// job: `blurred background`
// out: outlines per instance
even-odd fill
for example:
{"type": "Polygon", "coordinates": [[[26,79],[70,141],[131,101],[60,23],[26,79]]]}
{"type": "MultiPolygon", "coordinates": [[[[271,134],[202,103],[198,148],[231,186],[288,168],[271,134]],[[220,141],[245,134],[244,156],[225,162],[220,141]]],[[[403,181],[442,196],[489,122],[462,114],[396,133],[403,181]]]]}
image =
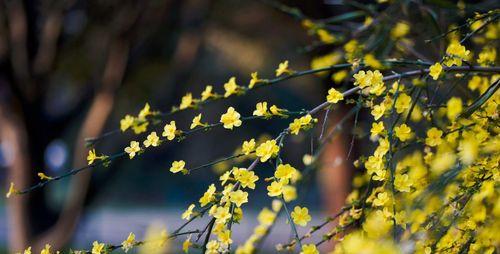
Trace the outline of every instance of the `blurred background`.
{"type": "MultiPolygon", "coordinates": [[[[261,77],[272,77],[279,62],[290,59],[292,69],[307,70],[312,57],[301,49],[312,41],[298,21],[262,1],[217,0],[173,0],[127,1],[101,0],[94,1],[62,0],[30,1],[4,0],[0,5],[0,176],[3,191],[12,181],[20,190],[38,182],[37,172],[55,176],[86,164],[87,149],[84,140],[118,128],[120,119],[126,114],[137,114],[147,101],[154,110],[167,111],[180,102],[180,98],[189,91],[197,98],[206,85],[213,85],[220,94],[223,84],[233,75],[241,86],[248,84],[251,72],[258,71],[261,77]]],[[[215,170],[208,168],[187,176],[171,174],[168,170],[172,160],[185,160],[188,165],[200,165],[231,154],[245,140],[267,134],[273,136],[289,124],[287,119],[271,121],[252,121],[233,131],[218,128],[188,138],[181,143],[172,143],[146,153],[134,160],[117,160],[106,168],[96,168],[51,184],[28,195],[0,199],[0,253],[17,251],[29,245],[36,249],[48,242],[55,248],[88,248],[94,240],[118,244],[132,231],[141,239],[150,224],[160,224],[173,231],[182,222],[180,216],[183,210],[202,195],[209,184],[219,177],[215,170]]],[[[205,106],[201,111],[208,122],[216,122],[230,104],[245,116],[251,115],[256,103],[262,100],[292,110],[308,108],[324,100],[327,81],[312,77],[305,77],[287,81],[272,88],[264,88],[242,97],[235,97],[205,106]]],[[[262,184],[250,196],[250,204],[245,206],[245,219],[234,231],[236,244],[243,242],[256,224],[256,213],[271,203],[262,184]]],[[[284,2],[302,9],[308,16],[320,18],[343,12],[342,7],[326,8],[322,1],[297,1],[284,2]]],[[[309,137],[293,137],[283,159],[298,168],[303,167],[301,156],[309,150],[309,137]]],[[[109,137],[96,145],[97,152],[108,154],[120,152],[134,137],[130,132],[109,137]]],[[[319,216],[324,206],[316,184],[308,184],[299,202],[312,208],[316,224],[324,216],[319,216]]],[[[282,221],[273,231],[268,248],[290,237],[289,226],[282,221]]],[[[180,128],[187,129],[197,111],[189,110],[174,117],[180,128]]],[[[191,227],[200,228],[207,222],[202,220],[191,227]]],[[[263,167],[259,179],[264,179],[267,173],[263,167]]],[[[239,162],[242,167],[249,163],[239,162]]]]}

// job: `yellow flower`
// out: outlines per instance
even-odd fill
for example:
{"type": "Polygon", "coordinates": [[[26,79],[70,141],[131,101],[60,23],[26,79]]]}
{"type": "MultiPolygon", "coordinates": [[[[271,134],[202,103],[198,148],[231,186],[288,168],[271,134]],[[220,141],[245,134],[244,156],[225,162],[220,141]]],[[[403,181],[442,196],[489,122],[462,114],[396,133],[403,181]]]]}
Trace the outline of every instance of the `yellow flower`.
{"type": "Polygon", "coordinates": [[[191,107],[192,103],[193,105],[193,100],[192,95],[193,94],[189,93],[182,97],[180,106],[178,107],[182,110],[191,107]]]}
{"type": "Polygon", "coordinates": [[[476,159],[479,153],[479,144],[478,140],[473,137],[475,136],[471,136],[464,139],[460,141],[458,149],[459,151],[460,160],[466,165],[469,165],[473,163],[476,159]]]}
{"type": "Polygon", "coordinates": [[[374,173],[373,178],[373,180],[378,181],[385,181],[386,179],[387,174],[387,170],[383,169],[379,169],[372,172],[374,173]]]}
{"type": "Polygon", "coordinates": [[[214,97],[214,96],[213,92],[212,94],[213,86],[208,85],[208,87],[207,85],[205,89],[201,94],[201,100],[204,101],[213,97],[214,97]]]}
{"type": "Polygon", "coordinates": [[[104,243],[100,243],[96,241],[95,242],[94,240],[93,245],[91,252],[93,254],[98,254],[105,253],[105,245],[104,243]]]}
{"type": "Polygon", "coordinates": [[[383,76],[380,71],[376,70],[372,72],[370,71],[368,71],[368,75],[370,72],[372,73],[371,78],[371,85],[374,86],[379,84],[383,84],[383,76]]]}
{"type": "Polygon", "coordinates": [[[252,139],[248,141],[244,141],[242,145],[242,152],[246,155],[248,155],[254,151],[255,149],[256,144],[255,139],[252,138],[252,139]]]}
{"type": "Polygon", "coordinates": [[[303,244],[300,254],[319,254],[319,251],[317,249],[315,244],[305,244],[304,246],[303,244]]]}
{"type": "Polygon", "coordinates": [[[214,199],[214,195],[216,191],[216,188],[214,184],[211,184],[200,200],[199,200],[201,207],[203,207],[209,203],[214,199]]]}
{"type": "Polygon", "coordinates": [[[227,245],[232,244],[233,242],[231,238],[231,231],[226,229],[224,230],[223,230],[217,234],[218,239],[222,244],[227,245]]]}
{"type": "Polygon", "coordinates": [[[235,175],[235,179],[240,182],[242,187],[245,188],[249,187],[247,188],[254,189],[255,187],[255,182],[260,178],[252,171],[251,171],[244,169],[240,169],[232,173],[235,175]]]}
{"type": "Polygon", "coordinates": [[[236,79],[235,77],[231,77],[228,82],[227,81],[224,85],[225,92],[224,97],[226,97],[226,98],[234,94],[238,94],[239,93],[238,88],[239,90],[239,86],[236,83],[236,79]]]}
{"type": "Polygon", "coordinates": [[[377,120],[381,118],[384,114],[386,109],[385,105],[383,103],[379,105],[375,105],[372,110],[371,113],[373,115],[375,120],[377,120]]]}
{"type": "Polygon", "coordinates": [[[253,115],[256,116],[265,116],[269,114],[267,110],[267,102],[260,102],[256,104],[256,110],[253,111],[253,115]]]}
{"type": "Polygon", "coordinates": [[[262,225],[268,226],[272,225],[276,217],[276,213],[275,213],[267,208],[268,207],[264,207],[258,215],[257,218],[258,222],[262,225]]]}
{"type": "Polygon", "coordinates": [[[387,138],[383,138],[385,139],[379,139],[379,145],[376,150],[374,155],[380,157],[384,155],[388,152],[389,148],[389,142],[387,138]],[[376,154],[378,153],[379,155],[376,154]]]}
{"type": "Polygon", "coordinates": [[[374,68],[375,69],[381,69],[383,67],[382,63],[378,60],[377,60],[373,54],[366,54],[364,58],[364,63],[370,67],[374,68]]]}
{"type": "Polygon", "coordinates": [[[225,224],[227,220],[231,217],[231,213],[229,211],[229,207],[217,207],[217,208],[213,216],[215,219],[216,217],[216,223],[220,223],[225,224]]]}
{"type": "Polygon", "coordinates": [[[477,89],[478,89],[481,91],[489,86],[489,83],[488,78],[483,78],[479,76],[474,76],[469,80],[468,84],[468,88],[473,91],[477,89]]]}
{"type": "Polygon", "coordinates": [[[17,194],[19,192],[15,189],[14,184],[15,183],[11,182],[10,185],[8,192],[6,194],[6,198],[11,198],[9,197],[13,194],[17,194]]]}
{"type": "Polygon", "coordinates": [[[275,177],[281,180],[288,180],[292,178],[294,173],[297,170],[289,164],[281,164],[279,165],[278,165],[274,174],[275,177]]]}
{"type": "Polygon", "coordinates": [[[147,102],[144,107],[140,112],[138,116],[138,118],[143,119],[152,114],[152,112],[150,110],[150,106],[147,102]]]}
{"type": "Polygon", "coordinates": [[[282,191],[283,197],[285,201],[285,202],[289,202],[295,200],[297,197],[297,192],[295,187],[290,185],[285,185],[287,186],[283,186],[282,191]]]}
{"type": "Polygon", "coordinates": [[[442,65],[438,62],[437,61],[434,65],[430,66],[429,70],[430,72],[430,76],[434,79],[432,80],[437,80],[441,73],[443,68],[442,69],[442,65]]]}
{"type": "Polygon", "coordinates": [[[133,125],[132,124],[132,128],[135,134],[139,134],[145,132],[147,129],[148,124],[149,126],[149,122],[142,120],[138,121],[135,121],[133,125]]]}
{"type": "Polygon", "coordinates": [[[387,192],[380,192],[382,193],[378,193],[376,197],[373,201],[373,206],[384,206],[389,200],[389,196],[387,192]]]}
{"type": "MultiPolygon", "coordinates": [[[[231,171],[227,171],[219,177],[219,179],[222,183],[220,184],[225,185],[228,180],[230,180],[231,171]]],[[[237,169],[236,166],[235,168],[237,169]]],[[[234,171],[234,168],[233,169],[234,171]]]]}
{"type": "Polygon", "coordinates": [[[206,254],[215,254],[219,253],[218,248],[219,250],[219,242],[215,240],[210,240],[206,245],[206,254]]]}
{"type": "Polygon", "coordinates": [[[188,171],[184,168],[185,166],[185,161],[181,160],[180,161],[176,161],[172,162],[172,167],[171,165],[170,171],[173,173],[177,173],[183,171],[188,171]]]}
{"type": "Polygon", "coordinates": [[[298,135],[299,132],[302,126],[299,120],[300,119],[294,119],[294,121],[289,125],[290,133],[293,134],[298,135]]]}
{"type": "Polygon", "coordinates": [[[87,157],[88,165],[90,165],[94,163],[94,162],[98,157],[96,155],[95,149],[90,149],[87,157]]]}
{"type": "Polygon", "coordinates": [[[372,127],[370,131],[371,132],[371,136],[374,137],[381,134],[385,129],[384,125],[382,121],[381,121],[377,123],[372,123],[372,127]]]}
{"type": "Polygon", "coordinates": [[[309,114],[306,115],[300,118],[296,119],[291,123],[290,122],[289,129],[291,134],[298,135],[299,131],[302,129],[306,130],[312,127],[312,123],[317,122],[317,119],[314,118],[309,114]]]}
{"type": "MultiPolygon", "coordinates": [[[[366,16],[364,22],[363,21],[363,26],[365,26],[365,27],[370,25],[371,23],[372,25],[373,19],[373,18],[369,16],[366,16]]],[[[379,0],[379,4],[381,1],[382,0],[379,0]]]]}
{"type": "MultiPolygon", "coordinates": [[[[46,243],[44,249],[41,250],[40,254],[51,254],[50,248],[51,250],[51,245],[47,244],[46,243]]],[[[93,252],[92,254],[94,254],[93,252]]]]}
{"type": "Polygon", "coordinates": [[[269,109],[272,115],[284,117],[287,117],[286,113],[289,112],[285,109],[282,109],[277,107],[276,105],[272,105],[269,109]]]}
{"type": "Polygon", "coordinates": [[[485,47],[479,54],[478,59],[477,61],[480,65],[485,66],[489,64],[494,64],[496,59],[497,53],[496,49],[492,47],[485,47]]]}
{"type": "Polygon", "coordinates": [[[251,79],[249,83],[249,86],[247,86],[251,89],[256,85],[258,84],[267,82],[267,80],[261,79],[259,79],[258,74],[258,72],[254,72],[252,73],[251,74],[251,79]]]}
{"type": "Polygon", "coordinates": [[[284,74],[289,74],[287,75],[294,73],[288,68],[289,62],[287,61],[283,61],[285,62],[280,63],[278,68],[276,70],[276,77],[278,77],[284,74]]]}
{"type": "Polygon", "coordinates": [[[369,156],[367,161],[365,162],[365,166],[369,175],[373,174],[375,171],[382,170],[383,168],[383,162],[382,157],[376,156],[369,156]]]}
{"type": "Polygon", "coordinates": [[[344,50],[348,53],[352,53],[357,50],[359,44],[358,41],[353,39],[353,40],[348,41],[344,46],[344,50]]]}
{"type": "Polygon", "coordinates": [[[173,140],[175,137],[177,128],[176,127],[176,123],[175,121],[171,121],[170,123],[165,125],[164,128],[164,130],[162,134],[163,137],[167,137],[168,140],[173,140]]]}
{"type": "Polygon", "coordinates": [[[452,97],[447,103],[447,116],[449,120],[453,122],[455,121],[457,116],[462,112],[462,101],[461,99],[456,97],[452,97]]]}
{"type": "Polygon", "coordinates": [[[302,161],[305,166],[309,166],[310,165],[315,161],[315,157],[312,155],[308,154],[304,154],[303,159],[302,157],[302,161]]]}
{"type": "Polygon", "coordinates": [[[292,183],[295,183],[301,179],[302,179],[302,174],[299,172],[301,171],[299,171],[294,168],[294,171],[290,180],[291,180],[292,183]]]}
{"type": "Polygon", "coordinates": [[[206,124],[201,122],[202,115],[201,113],[199,114],[195,117],[194,117],[190,126],[190,129],[193,129],[197,127],[197,126],[201,126],[204,127],[208,125],[206,124]]]}
{"type": "Polygon", "coordinates": [[[156,133],[157,132],[151,132],[147,137],[147,139],[143,141],[144,146],[147,147],[151,146],[156,147],[159,145],[159,138],[156,133]]]}
{"type": "MultiPolygon", "coordinates": [[[[373,238],[378,238],[383,236],[389,232],[389,231],[392,227],[392,221],[385,217],[377,213],[370,213],[367,217],[365,221],[362,226],[363,230],[367,233],[368,237],[373,238]]],[[[372,248],[375,250],[378,248],[374,247],[372,248]]],[[[398,253],[396,252],[391,252],[394,253],[398,253]]]]}
{"type": "Polygon", "coordinates": [[[191,235],[183,242],[182,246],[182,250],[186,253],[188,253],[189,249],[193,244],[191,241],[191,235]]]}
{"type": "Polygon", "coordinates": [[[342,100],[344,99],[344,97],[342,93],[333,88],[332,88],[328,90],[327,101],[332,104],[342,100]]]}
{"type": "Polygon", "coordinates": [[[123,251],[126,253],[133,248],[135,243],[135,234],[131,232],[130,232],[126,240],[125,240],[121,243],[123,251]]]}
{"type": "Polygon", "coordinates": [[[295,206],[294,210],[290,214],[292,218],[294,223],[300,226],[301,226],[305,227],[307,224],[311,219],[311,217],[308,212],[308,208],[304,207],[302,208],[298,206],[295,206]]]}
{"type": "Polygon", "coordinates": [[[406,174],[397,174],[395,177],[394,184],[395,188],[399,191],[402,192],[410,192],[410,187],[412,186],[412,182],[410,180],[409,176],[406,174]]]}
{"type": "Polygon", "coordinates": [[[283,184],[284,183],[280,182],[273,181],[268,187],[267,185],[268,196],[273,197],[281,195],[283,190],[283,184]]]}
{"type": "Polygon", "coordinates": [[[453,41],[447,48],[446,51],[446,55],[444,63],[448,67],[453,65],[460,66],[462,65],[462,61],[466,59],[470,53],[470,51],[468,50],[462,45],[457,41],[453,41]]]}
{"type": "Polygon", "coordinates": [[[412,112],[411,113],[410,118],[413,122],[417,122],[421,121],[422,117],[424,116],[421,107],[419,105],[415,104],[415,105],[412,112]]]}
{"type": "Polygon", "coordinates": [[[242,204],[248,202],[248,193],[241,190],[236,190],[238,191],[234,191],[229,194],[230,198],[230,201],[236,205],[237,207],[241,207],[242,204]]]}
{"type": "Polygon", "coordinates": [[[391,36],[393,39],[397,39],[406,36],[410,30],[410,26],[407,23],[403,22],[399,22],[392,28],[391,32],[391,36]]]}
{"type": "Polygon", "coordinates": [[[357,73],[353,75],[353,76],[355,80],[354,85],[356,85],[362,88],[373,86],[378,86],[383,85],[383,75],[377,70],[373,71],[369,70],[366,72],[362,70],[357,73]]]}
{"type": "Polygon", "coordinates": [[[256,154],[260,159],[261,162],[264,162],[268,160],[272,157],[278,156],[277,155],[280,149],[278,145],[276,145],[276,140],[269,140],[264,143],[258,146],[256,150],[256,154]]]}
{"type": "Polygon", "coordinates": [[[406,125],[407,124],[403,124],[401,125],[394,128],[394,129],[396,137],[403,142],[412,138],[412,132],[411,128],[406,125]]]}
{"type": "Polygon", "coordinates": [[[370,87],[370,94],[374,94],[378,96],[380,96],[386,89],[385,85],[382,83],[380,82],[375,84],[370,87]]]}
{"type": "Polygon", "coordinates": [[[126,115],[123,119],[120,120],[120,128],[122,132],[126,131],[127,129],[131,127],[134,122],[134,117],[130,115],[126,115]]]}
{"type": "MultiPolygon", "coordinates": [[[[165,229],[160,232],[160,238],[158,244],[159,247],[164,247],[164,249],[168,249],[165,247],[169,239],[169,237],[167,231],[165,229]]],[[[158,228],[154,229],[156,228],[153,227],[152,233],[154,233],[154,231],[158,230],[158,228]]],[[[159,251],[161,253],[165,251],[159,251]]],[[[153,235],[155,234],[151,234],[153,235]]],[[[146,253],[148,253],[147,251],[146,253]]]]}
{"type": "Polygon", "coordinates": [[[410,108],[411,104],[411,97],[404,93],[401,93],[398,97],[396,101],[395,106],[397,113],[402,113],[406,110],[410,108]]]}
{"type": "Polygon", "coordinates": [[[456,156],[454,152],[446,151],[440,151],[440,147],[444,145],[442,145],[438,148],[438,152],[434,157],[434,158],[431,162],[431,170],[436,173],[438,174],[448,169],[454,165],[456,161],[456,156]]]}
{"type": "Polygon", "coordinates": [[[331,33],[324,29],[318,29],[316,32],[321,42],[328,44],[335,42],[335,38],[331,33]]]}
{"type": "Polygon", "coordinates": [[[125,152],[129,155],[130,159],[134,158],[134,157],[141,149],[139,143],[140,142],[135,141],[131,141],[129,146],[124,149],[125,152]]]}
{"type": "MultiPolygon", "coordinates": [[[[398,91],[400,92],[404,90],[404,86],[399,82],[398,81],[394,81],[392,84],[391,89],[388,91],[393,94],[394,94],[398,91]]],[[[386,106],[391,105],[392,105],[392,98],[390,96],[386,96],[384,99],[384,101],[388,101],[387,102],[386,106]]]]}
{"type": "Polygon", "coordinates": [[[227,110],[227,112],[221,116],[220,121],[222,123],[223,123],[224,128],[233,130],[233,127],[237,127],[241,126],[242,122],[240,119],[240,115],[233,107],[229,107],[227,110]]]}
{"type": "Polygon", "coordinates": [[[332,75],[332,79],[335,83],[339,83],[344,80],[347,76],[348,75],[348,71],[344,70],[340,71],[339,71],[333,74],[332,75]]]}
{"type": "Polygon", "coordinates": [[[195,208],[195,204],[191,204],[187,209],[182,215],[181,218],[185,220],[190,220],[193,213],[193,209],[195,208]]]}
{"type": "Polygon", "coordinates": [[[37,175],[39,176],[40,180],[50,180],[53,178],[49,176],[48,176],[42,172],[39,172],[37,175]]]}
{"type": "Polygon", "coordinates": [[[24,254],[32,254],[31,247],[29,247],[25,249],[23,253],[24,254]]]}
{"type": "Polygon", "coordinates": [[[458,42],[456,41],[454,41],[447,47],[446,52],[449,56],[450,55],[456,56],[461,58],[465,58],[471,52],[467,50],[466,49],[466,48],[458,42]]]}
{"type": "Polygon", "coordinates": [[[357,73],[353,75],[353,76],[355,80],[354,85],[356,85],[360,87],[360,88],[364,88],[370,86],[371,78],[365,71],[362,70],[357,73]]]}
{"type": "Polygon", "coordinates": [[[442,142],[441,135],[442,137],[443,132],[440,130],[434,127],[427,131],[427,137],[425,140],[425,142],[427,145],[432,147],[440,145],[442,142]]]}

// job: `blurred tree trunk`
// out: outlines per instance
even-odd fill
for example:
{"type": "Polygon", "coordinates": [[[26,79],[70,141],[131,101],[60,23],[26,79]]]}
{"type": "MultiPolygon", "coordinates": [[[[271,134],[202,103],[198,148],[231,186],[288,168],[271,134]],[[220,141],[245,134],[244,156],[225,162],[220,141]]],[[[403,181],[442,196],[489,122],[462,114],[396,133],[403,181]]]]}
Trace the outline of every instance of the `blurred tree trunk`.
{"type": "MultiPolygon", "coordinates": [[[[188,73],[194,64],[201,42],[202,21],[205,17],[211,1],[196,0],[184,1],[165,1],[159,5],[154,1],[149,5],[140,1],[129,0],[117,3],[100,3],[104,6],[88,5],[89,11],[109,21],[108,27],[98,24],[99,33],[94,32],[84,39],[100,43],[96,52],[87,52],[99,60],[103,60],[102,68],[95,68],[95,77],[100,77],[95,83],[100,84],[94,88],[84,87],[77,106],[56,119],[48,119],[44,110],[47,88],[56,61],[62,50],[61,35],[65,13],[75,1],[4,1],[0,6],[0,141],[8,147],[7,183],[14,182],[16,189],[24,189],[39,181],[36,173],[43,172],[45,150],[48,144],[75,125],[80,126],[73,147],[72,168],[80,167],[86,164],[87,150],[84,143],[84,138],[98,136],[103,130],[112,111],[115,100],[115,92],[123,82],[134,43],[144,43],[139,36],[146,34],[155,26],[166,25],[161,22],[169,22],[172,27],[181,27],[170,60],[174,81],[183,82],[189,77],[188,73]]],[[[89,201],[90,180],[93,170],[87,170],[72,177],[65,197],[65,201],[60,211],[53,211],[48,205],[48,199],[44,190],[38,190],[25,195],[15,195],[7,200],[9,231],[9,248],[13,252],[32,246],[35,254],[48,242],[55,249],[62,249],[71,238],[84,208],[89,201]]],[[[90,198],[100,191],[92,190],[90,198]]]]}
{"type": "MultiPolygon", "coordinates": [[[[11,73],[4,73],[10,80],[4,80],[3,87],[4,98],[0,107],[0,139],[9,146],[11,162],[8,171],[8,182],[14,182],[17,189],[23,189],[34,183],[38,182],[37,175],[44,163],[44,151],[49,142],[58,136],[71,125],[71,120],[82,113],[87,106],[80,106],[57,122],[51,122],[44,118],[43,103],[47,77],[55,57],[61,25],[62,6],[58,5],[50,11],[41,30],[40,41],[36,54],[29,54],[35,46],[31,43],[27,43],[27,37],[33,39],[37,36],[30,33],[34,24],[30,23],[26,13],[32,6],[24,6],[22,1],[13,1],[6,4],[5,11],[9,30],[10,62],[11,73]]],[[[82,210],[89,184],[91,172],[87,171],[72,177],[65,204],[58,215],[48,208],[44,192],[38,191],[21,196],[14,196],[7,201],[9,221],[9,243],[11,250],[18,251],[32,245],[35,252],[41,249],[46,243],[50,243],[55,249],[60,249],[70,240],[82,210]]],[[[120,15],[126,14],[119,25],[120,31],[114,38],[102,41],[109,41],[109,51],[99,87],[92,98],[90,105],[77,136],[74,146],[73,166],[77,168],[86,164],[86,150],[83,138],[100,134],[113,107],[115,90],[122,83],[129,53],[129,41],[127,34],[138,16],[138,10],[131,5],[126,7],[119,10],[120,15]]],[[[85,96],[80,103],[86,105],[85,96]]],[[[7,61],[2,63],[8,65],[7,61]]]]}
{"type": "MultiPolygon", "coordinates": [[[[87,164],[86,158],[87,152],[85,145],[85,138],[97,136],[101,133],[110,114],[114,103],[114,92],[121,83],[123,78],[129,52],[128,43],[123,41],[116,41],[116,43],[112,44],[102,82],[102,86],[95,96],[80,129],[74,146],[73,161],[73,168],[81,167],[87,164]]],[[[47,243],[51,243],[55,249],[61,249],[71,238],[72,234],[68,234],[68,232],[74,232],[79,218],[81,214],[85,199],[87,193],[92,172],[91,169],[80,173],[72,177],[69,191],[67,194],[66,201],[57,221],[53,226],[35,240],[33,244],[34,249],[41,249],[47,243]]]]}
{"type": "MultiPolygon", "coordinates": [[[[0,105],[0,141],[10,150],[5,154],[6,160],[9,165],[7,172],[7,176],[8,182],[12,182],[16,183],[16,188],[23,188],[28,187],[30,183],[28,170],[30,162],[28,153],[26,128],[23,124],[23,119],[19,119],[19,116],[15,114],[13,110],[4,105],[0,105]]],[[[28,240],[30,224],[28,218],[28,196],[21,196],[13,198],[7,200],[7,213],[9,233],[9,244],[13,249],[18,250],[22,249],[27,244],[28,240]]]]}

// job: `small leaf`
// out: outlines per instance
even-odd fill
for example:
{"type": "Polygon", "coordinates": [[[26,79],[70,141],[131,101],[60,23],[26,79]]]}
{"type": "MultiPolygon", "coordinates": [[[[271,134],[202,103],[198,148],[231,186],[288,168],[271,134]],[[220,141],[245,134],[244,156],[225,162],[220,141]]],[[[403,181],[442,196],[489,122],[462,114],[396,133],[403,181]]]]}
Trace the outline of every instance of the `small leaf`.
{"type": "Polygon", "coordinates": [[[329,24],[341,22],[365,16],[365,12],[361,11],[352,11],[354,12],[350,12],[332,17],[321,21],[324,23],[329,24]]]}
{"type": "Polygon", "coordinates": [[[463,113],[458,116],[460,117],[467,117],[471,115],[473,113],[485,103],[486,103],[491,96],[497,91],[500,86],[500,79],[496,81],[485,91],[487,92],[484,93],[471,104],[463,113]]]}

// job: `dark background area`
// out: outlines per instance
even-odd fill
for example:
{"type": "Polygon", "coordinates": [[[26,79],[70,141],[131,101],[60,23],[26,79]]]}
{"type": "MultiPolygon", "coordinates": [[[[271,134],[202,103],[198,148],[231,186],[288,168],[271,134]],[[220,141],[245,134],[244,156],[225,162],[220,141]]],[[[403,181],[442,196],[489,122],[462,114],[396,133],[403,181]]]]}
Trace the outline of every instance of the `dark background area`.
{"type": "MultiPolygon", "coordinates": [[[[260,1],[192,1],[3,1],[0,8],[0,98],[4,129],[14,126],[15,137],[25,143],[21,156],[8,138],[1,140],[0,162],[3,190],[8,188],[8,168],[21,163],[25,171],[20,177],[18,168],[12,174],[23,179],[21,185],[26,187],[38,182],[36,174],[58,175],[74,167],[84,165],[87,151],[83,146],[83,138],[118,128],[120,119],[126,114],[137,114],[147,101],[154,110],[168,111],[188,91],[197,98],[206,85],[213,85],[217,92],[223,92],[223,84],[232,76],[237,77],[238,84],[247,86],[251,72],[256,71],[263,77],[272,77],[279,62],[289,60],[293,69],[308,69],[310,56],[299,51],[311,40],[297,20],[260,1]]],[[[231,154],[244,140],[265,134],[274,136],[289,123],[287,119],[271,121],[252,121],[233,131],[217,128],[209,132],[197,134],[180,143],[170,144],[146,153],[134,160],[118,160],[107,168],[98,168],[57,182],[24,197],[24,214],[17,220],[11,218],[2,198],[1,245],[7,246],[7,232],[23,221],[29,225],[28,233],[24,235],[32,245],[44,244],[43,239],[72,239],[71,232],[76,231],[79,245],[87,246],[93,238],[108,241],[106,233],[100,237],[93,235],[111,230],[111,235],[138,230],[138,238],[151,219],[146,212],[157,211],[159,215],[168,208],[178,224],[183,209],[199,198],[209,184],[219,177],[209,167],[189,176],[174,175],[167,171],[171,161],[181,159],[194,166],[231,154]],[[100,211],[117,211],[121,214],[128,210],[147,210],[144,214],[139,213],[136,225],[131,221],[131,228],[113,230],[119,222],[108,218],[105,224],[92,228],[100,211]],[[66,215],[65,230],[53,226],[60,224],[66,215]],[[81,236],[89,230],[93,232],[89,238],[81,236]]],[[[322,99],[324,88],[310,77],[304,77],[259,90],[242,97],[236,97],[210,104],[201,109],[205,121],[216,122],[228,106],[233,106],[244,116],[251,115],[257,102],[263,101],[293,110],[308,108],[322,99]]],[[[134,136],[129,132],[109,137],[95,146],[99,153],[111,154],[121,151],[134,136]]],[[[294,165],[301,165],[301,155],[309,148],[300,144],[304,139],[294,138],[284,158],[294,165]]],[[[300,7],[310,15],[318,17],[329,15],[319,1],[290,1],[286,3],[300,7]]],[[[263,185],[251,194],[252,204],[246,209],[258,211],[270,202],[263,185]]],[[[197,111],[189,110],[173,117],[181,128],[187,129],[197,111]]],[[[319,199],[317,191],[313,187],[307,199],[318,209],[319,199]]]]}

